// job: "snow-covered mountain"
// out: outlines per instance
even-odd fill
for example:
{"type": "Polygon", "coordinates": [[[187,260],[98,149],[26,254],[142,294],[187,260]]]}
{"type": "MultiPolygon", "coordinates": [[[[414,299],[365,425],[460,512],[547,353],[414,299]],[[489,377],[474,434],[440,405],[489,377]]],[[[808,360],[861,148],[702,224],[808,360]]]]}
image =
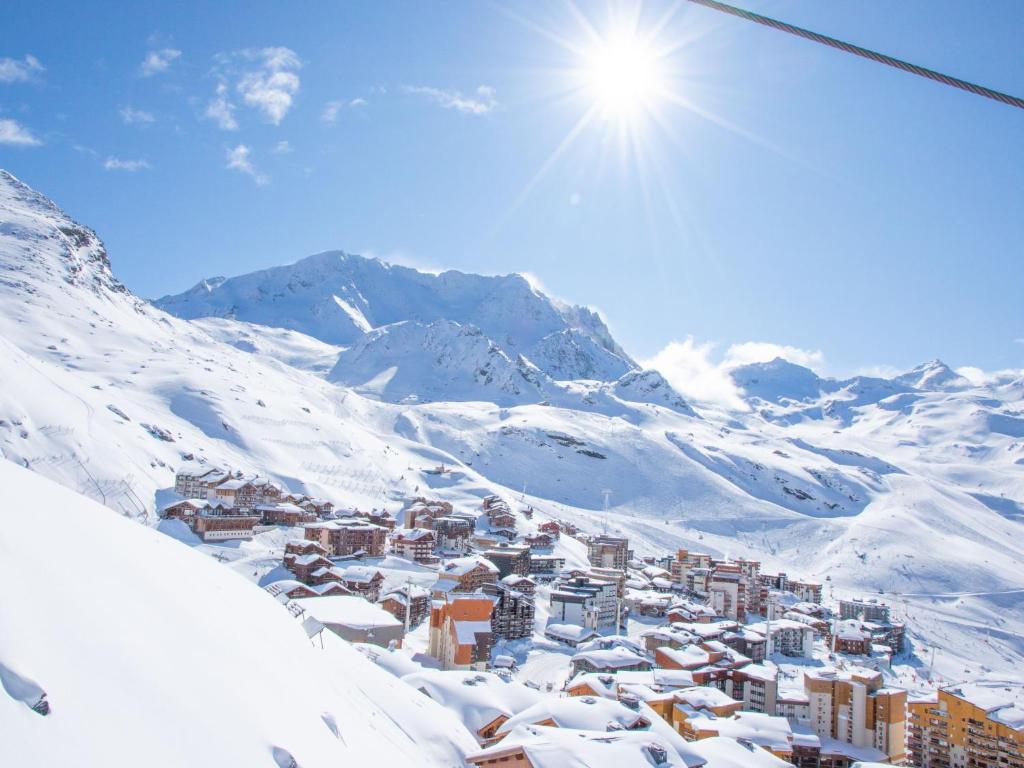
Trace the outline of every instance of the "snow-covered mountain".
{"type": "Polygon", "coordinates": [[[554,378],[614,380],[636,365],[613,339],[601,318],[592,310],[555,301],[536,290],[521,275],[487,277],[448,270],[437,275],[333,250],[305,258],[295,263],[228,279],[221,277],[204,280],[184,294],[164,297],[153,303],[160,308],[182,318],[222,317],[301,332],[330,344],[353,345],[378,328],[408,321],[426,327],[440,320],[479,329],[513,359],[525,354],[554,378]]]}
{"type": "MultiPolygon", "coordinates": [[[[545,299],[520,278],[481,278],[453,273],[431,276],[365,259],[329,255],[200,289],[160,303],[196,320],[182,320],[136,298],[115,279],[99,238],[13,177],[3,173],[0,182],[0,446],[1,455],[150,525],[178,466],[191,459],[265,473],[287,485],[350,505],[391,506],[425,490],[467,507],[491,491],[524,497],[541,515],[573,519],[586,529],[600,526],[603,489],[612,489],[611,527],[631,537],[639,554],[665,554],[678,547],[757,558],[794,576],[826,579],[835,591],[890,591],[910,616],[914,646],[973,647],[978,663],[1002,670],[1024,661],[1024,382],[1007,378],[987,387],[949,385],[949,377],[918,376],[909,382],[867,378],[834,381],[785,362],[760,363],[733,372],[752,409],[734,412],[684,401],[658,373],[636,370],[593,315],[545,299]],[[598,348],[627,368],[589,368],[598,348]],[[424,471],[443,461],[453,471],[440,477],[424,471]],[[584,363],[572,362],[575,348],[584,350],[584,363]]],[[[950,671],[959,674],[967,660],[947,651],[950,671]]]]}

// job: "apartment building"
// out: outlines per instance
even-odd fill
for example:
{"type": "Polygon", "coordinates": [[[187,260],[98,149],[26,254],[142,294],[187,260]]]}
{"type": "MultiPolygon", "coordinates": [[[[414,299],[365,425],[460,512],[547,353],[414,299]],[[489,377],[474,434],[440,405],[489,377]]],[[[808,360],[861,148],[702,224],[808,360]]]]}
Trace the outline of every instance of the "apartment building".
{"type": "Polygon", "coordinates": [[[1024,768],[1024,689],[1004,683],[987,681],[964,684],[939,690],[934,697],[914,699],[908,705],[908,745],[911,765],[921,768],[946,768],[964,766],[980,768],[1024,768]]]}

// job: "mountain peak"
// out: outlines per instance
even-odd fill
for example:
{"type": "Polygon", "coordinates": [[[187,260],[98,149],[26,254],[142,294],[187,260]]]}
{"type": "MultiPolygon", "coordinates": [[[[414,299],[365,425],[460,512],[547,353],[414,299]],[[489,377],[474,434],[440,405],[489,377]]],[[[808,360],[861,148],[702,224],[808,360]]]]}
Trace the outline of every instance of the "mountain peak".
{"type": "Polygon", "coordinates": [[[939,390],[962,389],[971,386],[971,382],[953,370],[939,358],[934,358],[893,379],[897,383],[923,390],[939,390]]]}
{"type": "Polygon", "coordinates": [[[442,319],[479,329],[513,360],[522,354],[555,378],[595,378],[612,382],[636,365],[615,341],[598,314],[587,308],[563,304],[537,291],[523,275],[485,276],[451,270],[436,274],[336,250],[311,255],[294,263],[226,279],[205,280],[184,293],[155,300],[156,307],[185,319],[220,317],[299,332],[333,345],[348,346],[357,344],[373,329],[408,321],[425,326],[442,319]]]}
{"type": "Polygon", "coordinates": [[[0,219],[5,240],[0,255],[0,274],[9,285],[30,293],[35,293],[48,287],[57,286],[84,288],[98,294],[109,292],[128,295],[128,290],[113,275],[105,247],[94,231],[74,221],[51,200],[20,180],[8,171],[0,169],[0,219]]]}

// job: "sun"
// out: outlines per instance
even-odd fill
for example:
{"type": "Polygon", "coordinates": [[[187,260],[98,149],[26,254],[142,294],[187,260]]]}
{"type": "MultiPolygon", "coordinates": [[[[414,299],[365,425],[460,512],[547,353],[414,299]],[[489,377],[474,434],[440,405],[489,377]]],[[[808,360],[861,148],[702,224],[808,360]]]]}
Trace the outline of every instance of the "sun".
{"type": "Polygon", "coordinates": [[[655,107],[664,92],[665,78],[663,63],[650,43],[631,30],[616,30],[594,42],[584,53],[580,74],[583,86],[605,118],[619,119],[632,118],[655,107]]]}

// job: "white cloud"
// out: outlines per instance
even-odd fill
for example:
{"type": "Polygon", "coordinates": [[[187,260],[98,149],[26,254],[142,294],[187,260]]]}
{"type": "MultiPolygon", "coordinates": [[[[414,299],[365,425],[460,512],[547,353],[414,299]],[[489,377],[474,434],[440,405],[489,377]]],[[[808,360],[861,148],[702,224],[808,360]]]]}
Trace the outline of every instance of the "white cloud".
{"type": "Polygon", "coordinates": [[[147,111],[136,109],[130,106],[124,106],[119,111],[120,116],[125,124],[130,124],[151,123],[155,122],[155,118],[153,114],[147,111]]]}
{"type": "Polygon", "coordinates": [[[581,201],[581,195],[575,192],[570,194],[569,199],[569,204],[572,206],[576,206],[580,205],[581,201]]]}
{"type": "Polygon", "coordinates": [[[730,408],[742,410],[746,407],[741,398],[738,389],[722,365],[713,361],[712,356],[715,345],[709,342],[698,343],[690,336],[683,341],[672,341],[652,358],[640,362],[646,368],[652,368],[661,372],[671,385],[685,397],[701,402],[721,405],[730,408]]]}
{"type": "Polygon", "coordinates": [[[231,131],[237,130],[239,126],[234,116],[234,106],[227,97],[227,87],[223,82],[217,86],[215,98],[208,105],[203,116],[216,122],[221,129],[231,131]]]}
{"type": "Polygon", "coordinates": [[[498,106],[495,89],[489,86],[481,85],[475,91],[473,95],[467,97],[458,91],[440,89],[428,86],[404,86],[404,90],[408,93],[425,96],[446,109],[453,109],[467,114],[482,115],[489,113],[498,106]]]}
{"type": "Polygon", "coordinates": [[[290,153],[294,151],[289,141],[285,140],[280,140],[274,147],[272,151],[275,154],[286,154],[290,153]]]}
{"type": "Polygon", "coordinates": [[[138,159],[122,159],[110,156],[104,161],[104,168],[107,170],[122,170],[130,172],[135,172],[141,170],[149,169],[151,166],[146,160],[138,159]]]}
{"type": "Polygon", "coordinates": [[[0,145],[20,146],[24,147],[41,145],[42,141],[35,137],[29,129],[23,126],[13,119],[3,118],[0,121],[0,145]]]}
{"type": "Polygon", "coordinates": [[[46,71],[37,58],[28,53],[23,60],[8,58],[0,58],[0,82],[5,83],[22,82],[29,81],[34,75],[46,71]]]}
{"type": "Polygon", "coordinates": [[[338,115],[343,105],[341,101],[337,100],[332,100],[327,102],[326,102],[321,115],[321,120],[326,123],[331,124],[335,123],[338,115]]]}
{"type": "Polygon", "coordinates": [[[164,72],[169,68],[171,64],[181,56],[181,50],[168,47],[156,50],[149,50],[140,66],[140,75],[145,77],[164,72]]]}
{"type": "Polygon", "coordinates": [[[768,342],[743,342],[729,346],[722,364],[728,368],[732,368],[753,363],[768,362],[777,358],[781,358],[795,364],[813,368],[820,366],[824,363],[824,354],[819,350],[806,350],[787,345],[780,345],[768,342]]]}
{"type": "Polygon", "coordinates": [[[976,386],[996,386],[1024,378],[1024,369],[1004,369],[989,371],[973,366],[964,366],[956,369],[956,373],[967,379],[976,386]]]}
{"type": "Polygon", "coordinates": [[[641,361],[642,365],[660,371],[674,388],[687,397],[697,401],[743,410],[747,409],[739,390],[731,378],[730,372],[739,366],[782,358],[796,364],[812,367],[824,364],[824,355],[819,351],[810,351],[796,347],[765,342],[744,342],[731,345],[719,358],[714,354],[716,346],[713,342],[697,342],[691,336],[682,341],[673,341],[651,358],[641,361]]]}
{"type": "Polygon", "coordinates": [[[240,52],[241,57],[259,62],[260,67],[243,73],[237,84],[237,89],[246,103],[260,111],[268,121],[275,125],[279,124],[292,106],[294,96],[300,89],[300,79],[297,72],[302,66],[298,56],[286,47],[271,47],[267,48],[240,52]]]}
{"type": "Polygon", "coordinates": [[[227,150],[227,160],[226,167],[232,170],[236,170],[251,177],[258,185],[264,185],[269,183],[269,177],[256,169],[250,160],[251,151],[249,147],[240,143],[235,147],[227,150]]]}
{"type": "Polygon", "coordinates": [[[349,106],[355,108],[361,107],[366,105],[367,101],[360,97],[356,97],[349,102],[349,106]]]}

